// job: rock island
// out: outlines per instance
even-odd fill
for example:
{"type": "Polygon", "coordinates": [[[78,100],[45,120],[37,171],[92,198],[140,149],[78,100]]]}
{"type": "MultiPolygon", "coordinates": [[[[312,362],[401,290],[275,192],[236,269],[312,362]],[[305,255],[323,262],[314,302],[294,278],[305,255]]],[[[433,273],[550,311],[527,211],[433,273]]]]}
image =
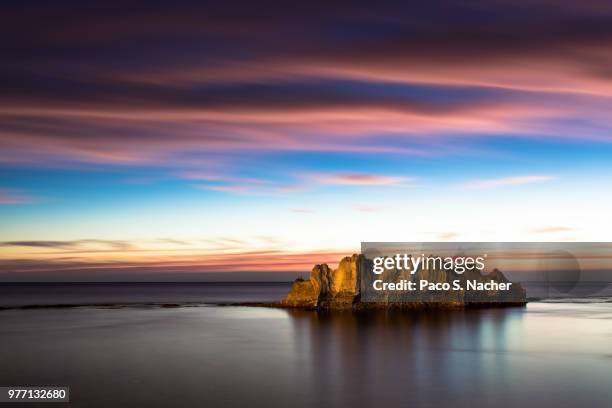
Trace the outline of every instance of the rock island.
{"type": "Polygon", "coordinates": [[[442,293],[435,291],[430,291],[426,288],[404,283],[404,288],[415,286],[421,291],[408,301],[404,298],[397,298],[387,292],[372,297],[370,290],[374,291],[376,286],[374,282],[378,277],[368,273],[360,274],[360,271],[367,269],[369,260],[362,255],[355,254],[342,259],[337,268],[332,270],[327,264],[315,265],[312,270],[308,279],[299,278],[294,281],[291,289],[285,299],[274,306],[322,310],[343,310],[415,308],[442,307],[469,307],[474,306],[487,307],[517,306],[526,304],[526,293],[519,283],[511,283],[497,268],[489,273],[483,273],[476,269],[468,270],[459,275],[452,271],[432,269],[424,269],[413,275],[408,274],[404,276],[402,271],[396,271],[398,282],[409,280],[415,282],[426,280],[440,287],[447,287],[459,289],[442,293]]]}

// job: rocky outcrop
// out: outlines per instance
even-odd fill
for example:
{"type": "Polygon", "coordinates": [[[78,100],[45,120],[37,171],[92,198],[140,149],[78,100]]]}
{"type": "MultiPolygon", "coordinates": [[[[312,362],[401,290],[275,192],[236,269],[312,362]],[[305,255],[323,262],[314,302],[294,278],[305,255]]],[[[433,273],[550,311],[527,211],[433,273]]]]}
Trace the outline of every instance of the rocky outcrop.
{"type": "Polygon", "coordinates": [[[336,269],[332,270],[327,264],[315,265],[312,270],[308,280],[298,279],[294,282],[292,287],[285,300],[281,302],[283,306],[293,307],[335,309],[343,309],[352,308],[353,304],[358,300],[359,288],[358,275],[359,269],[359,255],[343,258],[336,269]]]}
{"type": "MultiPolygon", "coordinates": [[[[324,310],[360,309],[365,308],[388,308],[426,306],[514,305],[527,303],[525,291],[518,283],[513,283],[510,291],[450,291],[442,293],[424,292],[417,293],[408,303],[397,293],[381,292],[374,302],[369,293],[367,301],[362,301],[360,287],[370,288],[375,276],[369,272],[364,275],[365,282],[360,282],[360,267],[368,271],[371,262],[363,256],[354,254],[341,260],[337,268],[333,270],[326,264],[314,266],[307,280],[300,278],[295,281],[287,297],[279,305],[283,307],[306,308],[324,310]]],[[[496,269],[484,275],[478,270],[469,270],[462,274],[435,269],[423,269],[412,275],[399,270],[393,278],[396,282],[402,279],[418,282],[422,279],[438,283],[451,282],[457,278],[464,286],[468,280],[474,282],[490,282],[505,283],[509,282],[502,272],[496,269]]]]}

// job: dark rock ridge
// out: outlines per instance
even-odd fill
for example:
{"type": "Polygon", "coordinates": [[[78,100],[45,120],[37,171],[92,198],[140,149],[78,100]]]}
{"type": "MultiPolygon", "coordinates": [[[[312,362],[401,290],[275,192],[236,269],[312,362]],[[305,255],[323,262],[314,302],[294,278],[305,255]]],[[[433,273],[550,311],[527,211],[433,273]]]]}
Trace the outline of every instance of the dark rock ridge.
{"type": "MultiPolygon", "coordinates": [[[[471,291],[420,292],[409,302],[403,301],[401,295],[384,291],[378,294],[374,301],[369,297],[367,302],[362,300],[360,287],[369,288],[376,276],[368,272],[362,275],[367,282],[360,282],[360,268],[370,271],[370,261],[363,256],[355,254],[342,259],[337,268],[332,270],[327,264],[315,265],[311,271],[309,279],[297,279],[285,299],[279,303],[281,307],[303,308],[325,310],[335,310],[381,308],[387,309],[400,308],[434,307],[499,306],[524,305],[526,302],[526,293],[519,283],[513,283],[510,290],[505,291],[497,290],[479,291],[475,293],[471,291]]],[[[497,269],[486,275],[475,269],[468,270],[461,274],[445,270],[423,269],[412,275],[403,271],[392,272],[393,280],[405,279],[417,282],[424,279],[432,282],[441,283],[459,280],[465,288],[466,281],[508,283],[508,279],[497,269]]]]}

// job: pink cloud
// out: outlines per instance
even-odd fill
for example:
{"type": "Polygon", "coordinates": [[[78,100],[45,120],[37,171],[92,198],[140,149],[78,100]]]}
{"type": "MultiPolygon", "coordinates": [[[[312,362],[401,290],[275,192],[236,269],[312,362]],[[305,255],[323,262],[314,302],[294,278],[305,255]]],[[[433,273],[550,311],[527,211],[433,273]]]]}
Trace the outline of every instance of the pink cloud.
{"type": "MultiPolygon", "coordinates": [[[[555,96],[547,100],[536,96],[467,102],[450,107],[433,109],[401,103],[378,102],[375,96],[365,95],[359,103],[327,107],[324,103],[298,104],[290,109],[282,105],[258,107],[256,103],[234,106],[184,108],[170,105],[139,108],[129,105],[115,107],[100,103],[77,107],[64,102],[44,107],[0,101],[0,119],[7,123],[6,129],[0,128],[0,162],[51,165],[58,162],[97,163],[126,165],[171,164],[186,166],[193,162],[192,153],[198,153],[207,159],[227,162],[224,155],[231,150],[234,154],[263,152],[306,151],[407,154],[426,157],[462,153],[465,148],[449,142],[453,138],[468,135],[472,138],[511,133],[517,137],[534,138],[575,138],[577,134],[595,141],[610,141],[609,132],[600,130],[612,127],[609,115],[610,101],[588,97],[565,98],[560,102],[555,96]],[[578,116],[582,119],[574,124],[559,126],[554,121],[578,116]],[[394,135],[395,142],[382,143],[372,135],[394,135]]],[[[205,180],[214,178],[215,174],[192,174],[186,173],[184,177],[205,180]]]]}
{"type": "Polygon", "coordinates": [[[328,174],[320,173],[307,175],[308,178],[320,184],[359,186],[379,186],[402,185],[407,182],[413,181],[415,178],[397,176],[379,175],[363,173],[332,173],[328,174]]]}
{"type": "Polygon", "coordinates": [[[5,189],[0,189],[0,205],[9,205],[24,204],[28,204],[36,201],[31,197],[19,194],[14,191],[5,189]]]}
{"type": "MultiPolygon", "coordinates": [[[[200,176],[193,174],[190,178],[208,181],[212,183],[219,182],[223,184],[205,184],[197,186],[202,189],[246,195],[269,195],[295,193],[314,189],[320,186],[329,185],[336,185],[361,187],[386,186],[411,187],[409,183],[416,178],[362,173],[312,173],[296,175],[297,180],[290,183],[282,183],[269,180],[238,178],[210,175],[205,173],[200,176]]],[[[373,211],[370,207],[369,211],[373,211]]]]}
{"type": "Polygon", "coordinates": [[[499,187],[520,185],[550,181],[555,179],[555,177],[547,176],[532,175],[528,176],[520,176],[492,179],[474,180],[459,186],[464,189],[486,189],[499,187]]]}
{"type": "Polygon", "coordinates": [[[249,242],[228,237],[221,237],[204,241],[204,247],[194,242],[184,242],[178,247],[158,247],[159,243],[135,242],[91,240],[63,241],[26,241],[0,242],[0,273],[5,272],[15,273],[77,271],[84,274],[88,271],[103,269],[107,270],[160,271],[165,270],[187,272],[280,271],[308,271],[316,264],[322,263],[337,264],[341,258],[355,252],[350,250],[344,251],[337,250],[294,252],[282,249],[282,243],[268,238],[257,240],[267,245],[261,249],[253,250],[249,242]],[[185,248],[186,244],[192,248],[185,248]]]}
{"type": "Polygon", "coordinates": [[[71,18],[78,11],[55,9],[64,29],[41,15],[36,40],[20,31],[31,22],[31,11],[12,13],[3,38],[15,38],[23,43],[12,45],[24,55],[31,55],[25,70],[10,54],[2,68],[3,92],[0,98],[0,162],[45,165],[75,163],[126,165],[173,164],[184,166],[195,154],[217,157],[263,152],[342,152],[387,153],[421,155],[453,154],[462,149],[451,138],[513,137],[611,141],[612,84],[608,70],[611,64],[609,6],[561,3],[558,13],[547,13],[549,4],[539,1],[518,31],[515,22],[526,18],[521,11],[502,2],[484,5],[467,2],[448,7],[472,15],[475,19],[449,19],[441,32],[437,10],[409,10],[409,17],[381,10],[365,19],[362,10],[344,6],[328,10],[325,19],[306,13],[278,19],[252,15],[253,20],[227,12],[216,14],[204,7],[197,12],[166,12],[144,16],[113,17],[71,18]],[[147,50],[160,46],[158,35],[171,28],[178,38],[188,38],[179,49],[153,55],[147,50]],[[130,64],[115,64],[115,58],[100,59],[93,53],[77,52],[88,47],[133,55],[130,64]],[[364,30],[376,35],[350,37],[357,24],[364,24],[364,30]],[[113,46],[120,37],[124,41],[120,51],[113,46]],[[385,29],[377,33],[379,22],[385,21],[385,29]],[[436,92],[420,92],[421,87],[430,87],[436,92]],[[395,144],[380,135],[397,137],[395,144]],[[217,50],[217,43],[224,43],[224,52],[217,50]],[[305,33],[301,26],[317,27],[305,33]],[[214,37],[212,51],[206,45],[214,37]],[[49,45],[49,53],[39,51],[49,45]],[[312,46],[322,40],[325,46],[312,46]],[[53,54],[55,48],[66,51],[53,54]]]}
{"type": "MultiPolygon", "coordinates": [[[[407,83],[434,84],[452,86],[478,86],[525,91],[576,94],[611,95],[612,88],[606,78],[584,70],[584,62],[569,59],[572,53],[585,53],[578,46],[566,48],[564,55],[549,53],[523,55],[525,69],[518,69],[514,66],[510,67],[504,58],[483,60],[473,60],[468,58],[454,59],[447,64],[437,64],[426,56],[420,56],[412,51],[409,58],[398,55],[381,60],[370,54],[368,59],[357,60],[344,57],[336,59],[328,55],[315,57],[308,61],[298,58],[255,61],[248,65],[237,61],[225,61],[224,66],[212,66],[205,64],[147,69],[134,73],[121,73],[112,79],[145,84],[181,86],[211,83],[252,83],[314,78],[343,79],[397,83],[407,83]]],[[[590,53],[593,58],[609,59],[609,50],[604,47],[592,47],[590,53]]]]}

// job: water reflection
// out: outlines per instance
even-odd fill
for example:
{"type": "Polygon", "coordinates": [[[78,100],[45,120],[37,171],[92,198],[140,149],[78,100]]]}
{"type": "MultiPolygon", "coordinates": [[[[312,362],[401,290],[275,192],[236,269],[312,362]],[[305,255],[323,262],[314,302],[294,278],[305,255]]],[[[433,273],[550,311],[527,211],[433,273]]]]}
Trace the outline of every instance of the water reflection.
{"type": "Polygon", "coordinates": [[[383,406],[456,407],[576,406],[588,400],[590,407],[610,407],[609,384],[612,372],[612,303],[583,304],[535,303],[520,309],[441,310],[426,312],[323,313],[247,307],[128,308],[91,308],[32,310],[6,310],[0,313],[0,384],[69,384],[75,407],[135,406],[158,407],[178,406],[235,407],[253,406],[280,407],[379,407],[383,406]]]}
{"type": "MultiPolygon", "coordinates": [[[[511,309],[434,311],[413,313],[389,312],[353,313],[325,313],[288,311],[295,335],[295,343],[307,362],[310,393],[317,396],[315,403],[336,406],[380,406],[405,402],[419,406],[490,406],[512,406],[516,404],[564,404],[565,398],[578,399],[581,384],[587,389],[592,387],[587,378],[577,379],[555,372],[555,367],[564,367],[567,361],[553,356],[534,356],[530,351],[530,341],[535,332],[525,331],[532,326],[524,320],[529,316],[524,308],[511,309]],[[542,391],[551,384],[571,379],[574,393],[564,397],[562,388],[552,393],[542,391]],[[536,371],[544,371],[546,376],[536,375],[536,371]]],[[[595,394],[606,400],[601,388],[595,394]]]]}

